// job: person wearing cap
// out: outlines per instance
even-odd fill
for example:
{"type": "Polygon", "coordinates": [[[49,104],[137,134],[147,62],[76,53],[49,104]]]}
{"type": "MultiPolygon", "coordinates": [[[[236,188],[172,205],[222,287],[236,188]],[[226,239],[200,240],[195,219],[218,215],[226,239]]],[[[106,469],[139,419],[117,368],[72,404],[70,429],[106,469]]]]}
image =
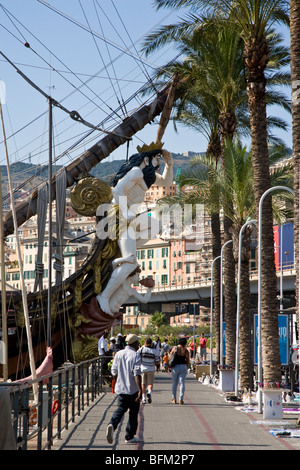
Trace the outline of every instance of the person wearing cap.
{"type": "Polygon", "coordinates": [[[129,334],[126,338],[126,345],[125,349],[118,351],[115,355],[111,369],[112,377],[116,380],[115,391],[118,395],[118,406],[111,418],[106,430],[106,436],[108,443],[112,444],[114,440],[114,432],[122,419],[126,411],[129,410],[129,417],[126,428],[125,439],[125,443],[135,443],[140,441],[135,436],[138,424],[138,415],[140,406],[140,402],[142,394],[141,383],[141,358],[137,351],[139,349],[141,337],[134,334],[129,334]]]}
{"type": "Polygon", "coordinates": [[[152,403],[152,393],[154,381],[154,376],[155,368],[156,364],[159,364],[160,358],[159,354],[154,346],[150,337],[145,338],[145,344],[138,351],[141,357],[142,384],[142,404],[146,404],[146,391],[148,403],[152,403]]]}
{"type": "Polygon", "coordinates": [[[125,345],[124,342],[125,344],[125,339],[124,339],[122,334],[120,333],[118,333],[117,338],[116,345],[117,351],[120,350],[124,349],[125,345]]]}
{"type": "Polygon", "coordinates": [[[116,338],[115,337],[111,337],[110,339],[109,350],[110,355],[112,355],[117,352],[116,342],[116,338]]]}

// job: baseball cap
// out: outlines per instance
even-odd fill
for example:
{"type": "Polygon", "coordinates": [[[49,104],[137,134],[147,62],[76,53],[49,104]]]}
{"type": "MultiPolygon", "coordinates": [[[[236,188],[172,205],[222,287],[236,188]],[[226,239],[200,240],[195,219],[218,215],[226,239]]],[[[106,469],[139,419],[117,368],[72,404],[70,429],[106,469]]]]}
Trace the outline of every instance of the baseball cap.
{"type": "Polygon", "coordinates": [[[127,344],[130,344],[128,345],[135,343],[135,342],[139,342],[141,339],[141,337],[134,334],[130,334],[126,336],[126,340],[127,344]]]}

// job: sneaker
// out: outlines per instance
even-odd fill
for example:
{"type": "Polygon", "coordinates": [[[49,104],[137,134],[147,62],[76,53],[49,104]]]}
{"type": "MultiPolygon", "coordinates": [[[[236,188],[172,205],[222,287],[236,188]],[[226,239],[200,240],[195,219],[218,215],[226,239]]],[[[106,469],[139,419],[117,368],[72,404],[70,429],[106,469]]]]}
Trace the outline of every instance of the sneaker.
{"type": "Polygon", "coordinates": [[[128,441],[125,437],[125,442],[129,444],[134,443],[132,444],[137,443],[138,443],[141,441],[136,437],[131,438],[133,439],[128,439],[128,441]]]}
{"type": "Polygon", "coordinates": [[[106,434],[107,442],[111,444],[112,444],[114,439],[113,440],[114,429],[112,424],[109,424],[107,427],[106,434]]]}
{"type": "Polygon", "coordinates": [[[176,398],[172,398],[172,403],[176,404],[176,398]]]}
{"type": "Polygon", "coordinates": [[[184,403],[184,402],[181,398],[179,401],[180,406],[181,405],[185,404],[184,403]]]}
{"type": "Polygon", "coordinates": [[[146,400],[144,398],[142,401],[142,404],[146,404],[146,400]]]}
{"type": "Polygon", "coordinates": [[[152,403],[152,398],[150,393],[147,393],[147,397],[148,403],[152,403]]]}

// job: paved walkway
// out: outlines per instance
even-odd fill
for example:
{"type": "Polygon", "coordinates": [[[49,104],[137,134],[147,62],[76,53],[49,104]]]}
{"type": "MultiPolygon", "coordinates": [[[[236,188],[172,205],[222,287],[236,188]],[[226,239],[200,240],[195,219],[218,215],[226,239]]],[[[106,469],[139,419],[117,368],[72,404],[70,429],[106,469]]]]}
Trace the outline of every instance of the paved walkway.
{"type": "MultiPolygon", "coordinates": [[[[70,426],[69,430],[63,432],[62,439],[54,442],[53,450],[100,450],[109,451],[130,450],[138,450],[163,453],[165,451],[196,453],[200,450],[300,450],[300,438],[275,437],[269,431],[274,428],[296,429],[297,414],[284,414],[280,425],[271,426],[270,421],[263,420],[263,415],[256,413],[246,413],[241,411],[242,405],[238,411],[236,405],[226,401],[224,395],[217,389],[209,385],[204,385],[197,381],[193,375],[188,375],[186,382],[185,405],[171,404],[171,374],[159,372],[155,377],[154,390],[152,394],[153,400],[151,404],[141,405],[137,435],[141,442],[137,444],[125,444],[125,429],[128,417],[127,413],[115,432],[113,445],[108,444],[106,438],[106,428],[117,404],[117,395],[109,392],[102,395],[86,409],[82,416],[76,418],[76,422],[70,426]]],[[[112,456],[115,452],[107,454],[112,456]]]]}

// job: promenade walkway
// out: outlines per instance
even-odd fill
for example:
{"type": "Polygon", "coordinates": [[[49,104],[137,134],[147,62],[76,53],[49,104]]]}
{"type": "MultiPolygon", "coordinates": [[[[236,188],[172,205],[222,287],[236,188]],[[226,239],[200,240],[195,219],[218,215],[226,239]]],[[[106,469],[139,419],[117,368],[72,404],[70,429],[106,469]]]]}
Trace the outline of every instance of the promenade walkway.
{"type": "Polygon", "coordinates": [[[61,440],[54,441],[53,450],[97,450],[106,451],[103,455],[113,456],[118,454],[118,451],[147,451],[164,455],[164,451],[169,451],[196,455],[197,451],[212,450],[300,450],[300,438],[292,437],[276,437],[270,433],[270,429],[277,428],[295,429],[298,415],[292,414],[284,414],[280,427],[276,423],[272,426],[269,421],[263,420],[263,415],[254,412],[248,413],[241,411],[242,406],[237,410],[236,405],[226,401],[221,391],[210,385],[203,385],[191,374],[187,376],[186,384],[185,405],[171,404],[171,374],[159,372],[155,376],[152,404],[141,405],[139,419],[139,425],[137,436],[141,441],[137,444],[125,444],[125,429],[128,417],[127,413],[115,433],[115,439],[112,445],[107,443],[106,436],[106,428],[117,404],[117,395],[110,392],[105,393],[97,400],[91,404],[68,430],[63,432],[61,440]]]}

